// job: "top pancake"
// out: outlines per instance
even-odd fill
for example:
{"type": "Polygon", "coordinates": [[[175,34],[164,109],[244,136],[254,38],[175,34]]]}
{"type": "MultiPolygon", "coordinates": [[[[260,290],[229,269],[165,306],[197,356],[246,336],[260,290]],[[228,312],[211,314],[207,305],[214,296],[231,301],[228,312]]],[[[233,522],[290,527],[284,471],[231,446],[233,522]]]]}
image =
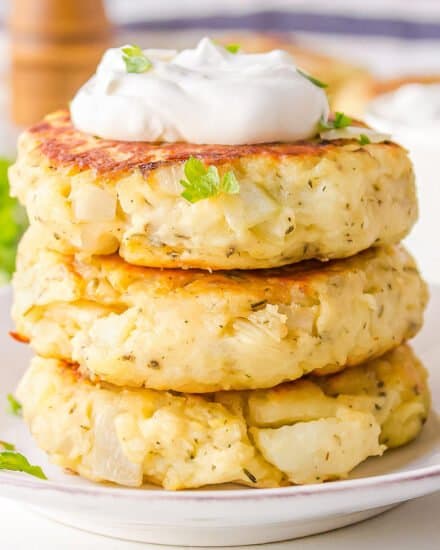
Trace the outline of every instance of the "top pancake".
{"type": "Polygon", "coordinates": [[[18,160],[10,172],[12,190],[27,208],[31,222],[38,227],[43,243],[64,253],[85,252],[96,254],[119,253],[129,263],[154,267],[196,267],[210,269],[237,269],[270,268],[313,258],[326,259],[347,257],[376,244],[390,244],[400,241],[409,231],[418,216],[412,167],[405,150],[390,142],[362,146],[355,140],[321,141],[317,140],[287,144],[269,144],[236,146],[122,142],[105,140],[77,131],[72,125],[67,111],[58,111],[25,132],[20,139],[18,160]],[[240,192],[236,195],[223,194],[191,204],[181,197],[184,162],[194,155],[208,165],[215,165],[221,174],[232,169],[240,184],[240,192]]]}

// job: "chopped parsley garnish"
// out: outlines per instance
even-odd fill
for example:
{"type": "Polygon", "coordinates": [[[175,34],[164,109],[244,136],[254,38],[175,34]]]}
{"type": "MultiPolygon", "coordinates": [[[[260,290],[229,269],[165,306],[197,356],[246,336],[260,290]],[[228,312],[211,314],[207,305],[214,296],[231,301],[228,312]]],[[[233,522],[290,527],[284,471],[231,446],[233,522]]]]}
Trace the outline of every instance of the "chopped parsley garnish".
{"type": "Polygon", "coordinates": [[[11,451],[13,451],[15,450],[15,446],[12,444],[5,441],[0,440],[0,449],[11,451]]]}
{"type": "Polygon", "coordinates": [[[352,119],[348,116],[341,112],[335,112],[335,117],[333,122],[334,126],[332,126],[336,129],[340,128],[344,128],[352,124],[352,119]]]}
{"type": "Polygon", "coordinates": [[[241,48],[240,44],[232,43],[224,46],[227,51],[233,54],[234,54],[238,53],[241,48]]]}
{"type": "Polygon", "coordinates": [[[233,171],[229,171],[220,178],[217,167],[212,165],[208,167],[201,161],[195,157],[191,157],[185,162],[184,169],[184,173],[187,179],[179,181],[184,189],[181,196],[192,203],[205,199],[217,196],[221,193],[232,194],[238,194],[240,187],[233,171]]]}
{"type": "Polygon", "coordinates": [[[7,394],[7,398],[9,406],[8,412],[16,416],[20,416],[22,412],[22,407],[21,403],[11,394],[7,394]]]}
{"type": "Polygon", "coordinates": [[[146,72],[152,68],[152,63],[145,55],[140,47],[135,45],[129,45],[121,48],[122,54],[122,58],[126,66],[127,73],[142,73],[146,72]]]}
{"type": "Polygon", "coordinates": [[[0,470],[18,471],[21,472],[26,473],[35,477],[46,480],[47,478],[40,466],[31,465],[26,457],[20,453],[16,452],[12,450],[6,450],[4,451],[0,451],[0,470]]]}
{"type": "Polygon", "coordinates": [[[360,134],[358,140],[361,145],[366,145],[371,143],[370,139],[367,135],[363,134],[360,134]]]}
{"type": "Polygon", "coordinates": [[[297,72],[302,76],[307,79],[316,86],[320,88],[327,88],[328,84],[325,83],[314,77],[303,71],[297,68],[297,72]]]}
{"type": "Polygon", "coordinates": [[[322,131],[334,129],[341,129],[351,125],[353,120],[348,116],[341,112],[336,112],[333,120],[326,120],[321,118],[319,125],[320,125],[320,130],[322,131]]]}

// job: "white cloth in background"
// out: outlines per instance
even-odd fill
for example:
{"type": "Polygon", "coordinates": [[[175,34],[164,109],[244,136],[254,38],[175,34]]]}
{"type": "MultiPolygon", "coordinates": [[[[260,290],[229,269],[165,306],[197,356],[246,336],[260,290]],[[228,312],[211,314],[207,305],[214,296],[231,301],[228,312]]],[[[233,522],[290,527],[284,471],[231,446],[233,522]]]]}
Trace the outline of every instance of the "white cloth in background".
{"type": "Polygon", "coordinates": [[[239,29],[241,24],[248,29],[255,25],[259,30],[292,32],[310,47],[365,65],[375,74],[384,77],[394,77],[406,74],[440,73],[440,0],[370,0],[366,2],[358,0],[218,0],[162,0],[105,0],[111,18],[125,29],[134,30],[140,35],[143,30],[153,44],[165,45],[169,42],[185,45],[196,41],[204,34],[216,34],[232,29],[239,29]]]}
{"type": "Polygon", "coordinates": [[[183,19],[207,15],[236,14],[273,10],[302,13],[307,12],[323,15],[334,15],[383,18],[399,18],[410,21],[440,22],[440,3],[436,0],[368,0],[367,2],[358,0],[203,0],[163,0],[159,2],[155,0],[105,0],[110,15],[116,22],[125,23],[145,19],[158,21],[178,16],[183,19]]]}

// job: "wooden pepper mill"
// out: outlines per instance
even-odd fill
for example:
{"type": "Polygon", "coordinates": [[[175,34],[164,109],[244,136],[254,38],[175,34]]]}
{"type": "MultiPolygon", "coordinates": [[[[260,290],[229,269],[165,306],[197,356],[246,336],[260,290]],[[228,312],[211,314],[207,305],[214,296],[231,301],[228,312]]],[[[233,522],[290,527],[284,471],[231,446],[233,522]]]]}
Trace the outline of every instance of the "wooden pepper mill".
{"type": "Polygon", "coordinates": [[[109,46],[111,35],[111,28],[105,12],[102,0],[13,0],[9,25],[11,40],[11,87],[12,115],[14,122],[20,125],[28,125],[36,122],[49,112],[62,107],[66,107],[76,91],[93,73],[104,50],[109,46]]]}

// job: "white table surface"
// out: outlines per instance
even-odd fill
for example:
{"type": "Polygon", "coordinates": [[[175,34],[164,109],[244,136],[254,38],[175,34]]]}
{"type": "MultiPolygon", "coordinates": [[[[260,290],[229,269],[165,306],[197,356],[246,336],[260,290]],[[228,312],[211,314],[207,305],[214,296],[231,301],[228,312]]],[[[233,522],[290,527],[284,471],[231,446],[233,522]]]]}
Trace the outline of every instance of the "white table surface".
{"type": "MultiPolygon", "coordinates": [[[[295,550],[299,549],[328,550],[338,550],[352,548],[359,550],[385,549],[390,550],[438,550],[440,538],[440,492],[402,505],[377,517],[359,524],[328,533],[294,541],[261,546],[241,548],[263,548],[269,550],[295,550]]],[[[8,550],[133,550],[140,548],[159,550],[164,549],[172,549],[177,547],[160,546],[132,543],[103,537],[76,530],[50,521],[26,509],[24,505],[0,498],[0,548],[8,550]]]]}

